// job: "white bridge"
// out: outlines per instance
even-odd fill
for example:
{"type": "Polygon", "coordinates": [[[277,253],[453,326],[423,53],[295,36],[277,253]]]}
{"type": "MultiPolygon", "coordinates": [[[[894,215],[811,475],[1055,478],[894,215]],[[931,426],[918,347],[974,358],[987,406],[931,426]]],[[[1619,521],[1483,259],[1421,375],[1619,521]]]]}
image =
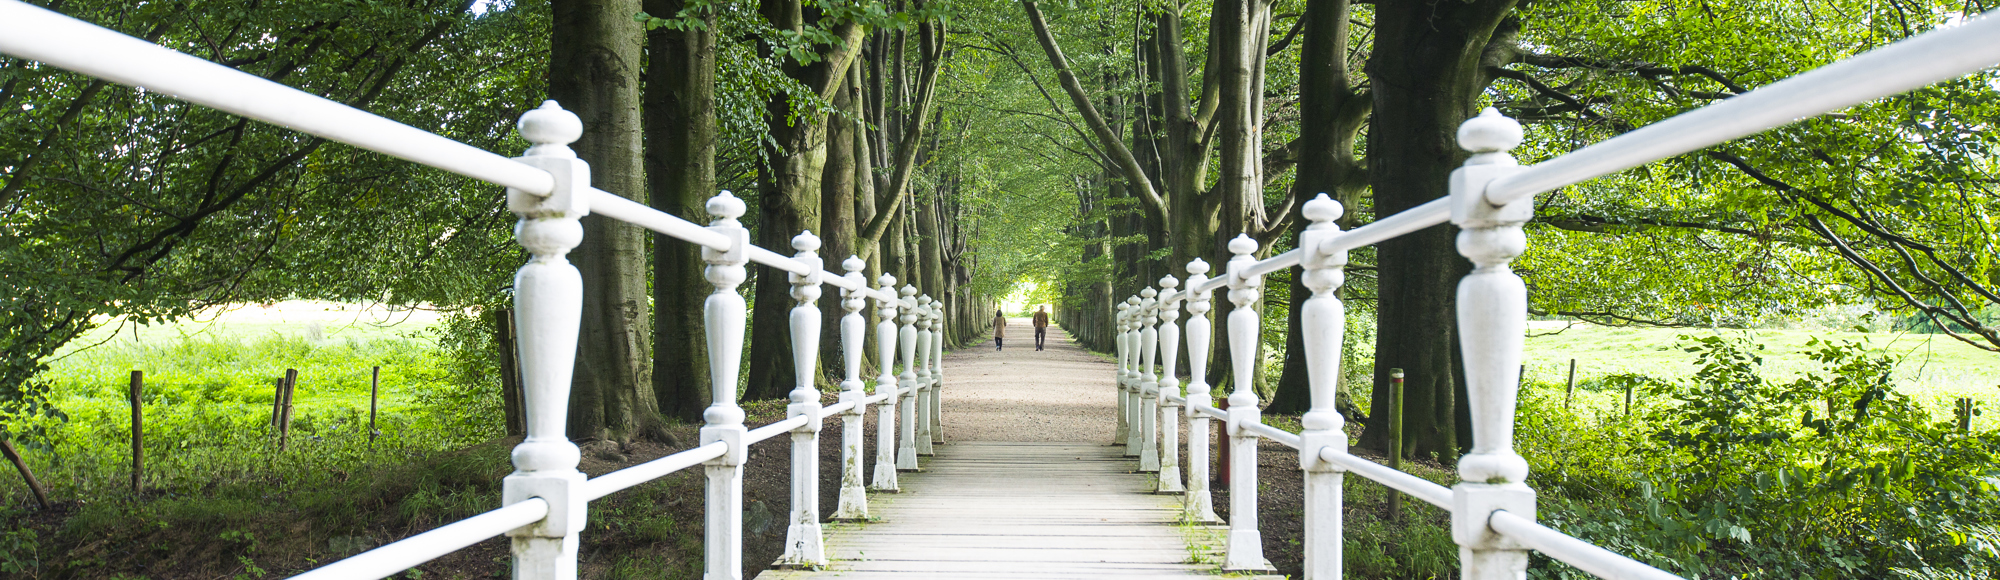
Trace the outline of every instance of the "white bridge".
{"type": "MultiPolygon", "coordinates": [[[[534,145],[519,158],[508,158],[14,0],[0,0],[0,52],[163,94],[507,187],[509,207],[520,217],[516,239],[534,256],[516,275],[516,315],[528,437],[516,448],[499,508],[314,570],[296,578],[380,579],[491,537],[511,536],[514,579],[573,579],[589,501],[697,465],[707,473],[705,579],[728,580],[742,577],[742,476],[748,445],[787,433],[793,438],[791,519],[782,564],[807,568],[831,566],[818,513],[817,441],[823,418],[844,415],[839,520],[868,517],[868,490],[897,490],[897,470],[913,470],[941,439],[942,308],[886,275],[871,286],[851,257],[837,274],[823,269],[818,240],[807,231],[794,238],[791,257],[750,244],[741,201],[725,192],[707,202],[711,223],[700,226],[590,186],[589,166],[567,147],[583,131],[578,118],[550,102],[520,118],[520,134],[534,145]],[[583,239],[579,218],[590,212],[622,220],[702,247],[712,293],[704,317],[714,397],[695,448],[590,480],[576,469],[580,452],[563,434],[582,300],[581,277],[563,257],[583,239]],[[795,380],[786,420],[750,429],[735,397],[747,313],[738,289],[750,261],[790,271],[795,380]],[[844,365],[839,404],[823,406],[812,384],[822,326],[818,303],[826,284],[838,288],[844,365]],[[871,391],[861,377],[864,307],[880,309],[878,371],[871,391]],[[878,446],[874,481],[863,487],[863,417],[871,404],[878,410],[878,446]]],[[[1266,571],[1257,521],[1256,445],[1264,437],[1297,449],[1305,476],[1304,576],[1317,580],[1341,577],[1341,480],[1348,472],[1374,480],[1449,511],[1466,580],[1522,579],[1531,549],[1605,578],[1664,579],[1676,577],[1537,524],[1527,462],[1512,450],[1514,406],[1526,315],[1526,287],[1507,265],[1527,247],[1522,225],[1534,216],[1534,195],[1990,67],[2000,61],[2000,19],[1990,13],[1807,73],[1531,166],[1519,166],[1507,152],[1521,141],[1520,126],[1490,109],[1460,127],[1459,144],[1475,154],[1451,178],[1449,196],[1347,232],[1334,225],[1343,208],[1324,197],[1307,202],[1302,215],[1312,222],[1293,251],[1255,261],[1256,242],[1242,236],[1228,244],[1234,255],[1214,279],[1200,259],[1188,265],[1186,285],[1170,277],[1121,305],[1118,436],[1141,470],[1158,472],[1156,492],[1181,492],[1177,520],[1215,523],[1207,482],[1210,420],[1222,420],[1232,448],[1231,506],[1222,569],[1266,571]],[[1340,416],[1333,410],[1344,308],[1336,297],[1348,251],[1448,221],[1459,227],[1458,250],[1476,266],[1458,287],[1458,317],[1473,425],[1473,451],[1457,461],[1461,482],[1449,488],[1350,455],[1340,416]],[[1225,322],[1236,385],[1251,385],[1259,321],[1253,310],[1264,274],[1298,266],[1312,295],[1302,313],[1313,406],[1297,435],[1261,423],[1255,393],[1239,388],[1220,411],[1204,382],[1211,336],[1211,292],[1222,288],[1236,308],[1225,322]],[[1177,321],[1185,308],[1191,382],[1183,391],[1174,366],[1183,337],[1177,321]],[[1188,485],[1180,482],[1178,420],[1190,419],[1188,485]]],[[[1032,562],[993,561],[981,573],[1000,575],[1032,562]]]]}

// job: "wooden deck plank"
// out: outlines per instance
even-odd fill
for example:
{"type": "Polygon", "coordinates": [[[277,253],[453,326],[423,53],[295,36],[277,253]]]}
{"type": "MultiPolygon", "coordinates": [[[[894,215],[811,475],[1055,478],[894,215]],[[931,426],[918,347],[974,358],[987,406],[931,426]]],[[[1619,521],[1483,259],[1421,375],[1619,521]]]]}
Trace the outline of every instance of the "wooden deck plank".
{"type": "Polygon", "coordinates": [[[1194,563],[1186,528],[1177,523],[1181,511],[1176,497],[1153,494],[1153,476],[1136,472],[1136,464],[1117,447],[1083,443],[1019,443],[967,442],[940,446],[921,473],[904,475],[901,494],[872,494],[870,510],[876,521],[829,524],[825,543],[832,562],[826,570],[775,570],[759,576],[759,580],[948,578],[954,580],[1092,578],[1185,578],[1215,575],[1215,565],[1194,563]]]}

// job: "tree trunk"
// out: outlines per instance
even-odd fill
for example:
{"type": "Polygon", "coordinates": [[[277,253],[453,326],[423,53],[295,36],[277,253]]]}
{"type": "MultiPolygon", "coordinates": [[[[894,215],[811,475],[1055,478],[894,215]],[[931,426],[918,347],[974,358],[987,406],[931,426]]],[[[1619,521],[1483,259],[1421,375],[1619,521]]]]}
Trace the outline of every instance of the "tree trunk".
{"type": "MultiPolygon", "coordinates": [[[[661,28],[648,33],[647,44],[650,59],[644,93],[646,121],[646,168],[653,207],[696,223],[708,223],[705,201],[715,194],[714,166],[717,132],[715,121],[715,16],[707,15],[708,27],[683,30],[661,28]]],[[[659,234],[654,239],[653,256],[654,280],[653,389],[662,414],[690,421],[698,419],[709,400],[708,366],[702,309],[708,287],[698,246],[659,234]]],[[[654,15],[677,15],[685,6],[685,0],[645,0],[645,10],[654,15]]]]}
{"type": "MultiPolygon", "coordinates": [[[[850,256],[857,255],[855,209],[857,182],[857,151],[855,145],[856,127],[853,121],[837,117],[828,117],[826,159],[821,185],[822,214],[820,235],[824,244],[820,253],[825,263],[824,269],[837,275],[846,273],[840,264],[850,256]]],[[[842,369],[842,349],[839,339],[840,319],[846,314],[839,304],[839,289],[823,286],[824,296],[820,303],[823,334],[820,345],[820,362],[828,369],[842,369]]],[[[850,79],[857,78],[852,74],[842,74],[833,104],[835,108],[858,116],[858,102],[854,99],[850,79]]]]}
{"type": "MultiPolygon", "coordinates": [[[[754,243],[784,255],[794,254],[790,239],[804,231],[821,229],[821,185],[826,157],[826,119],[807,110],[794,111],[790,97],[782,92],[774,94],[767,105],[765,120],[770,138],[763,143],[764,159],[759,165],[758,225],[754,243]]],[[[787,272],[766,266],[756,266],[757,278],[751,336],[750,366],[743,396],[747,400],[782,398],[793,388],[789,312],[793,305],[787,272]]],[[[835,25],[835,34],[845,37],[845,43],[824,49],[833,52],[804,67],[787,58],[784,73],[830,100],[843,79],[861,42],[854,24],[835,25]]],[[[777,29],[800,33],[808,22],[802,0],[762,0],[758,11],[777,29]]],[[[769,55],[771,46],[759,49],[769,55]]]]}
{"type": "MultiPolygon", "coordinates": [[[[1339,223],[1346,229],[1356,223],[1360,197],[1367,187],[1365,170],[1355,158],[1355,140],[1370,108],[1370,100],[1353,89],[1347,68],[1349,0],[1309,0],[1303,19],[1300,80],[1301,126],[1325,129],[1302,132],[1299,138],[1299,162],[1296,167],[1293,215],[1302,216],[1304,203],[1321,193],[1327,193],[1346,209],[1339,223]]],[[[1301,276],[1291,277],[1286,352],[1282,369],[1268,412],[1289,414],[1304,413],[1310,406],[1301,318],[1310,290],[1303,285],[1301,276]]],[[[1354,421],[1362,418],[1343,384],[1336,407],[1354,421]]],[[[1310,221],[1296,217],[1290,226],[1296,240],[1310,221]]]]}
{"type": "MultiPolygon", "coordinates": [[[[856,155],[855,168],[854,218],[856,225],[856,250],[864,259],[867,285],[874,286],[883,272],[880,240],[860,239],[859,225],[868,223],[877,215],[876,198],[878,185],[883,179],[876,174],[874,166],[875,153],[880,141],[880,131],[869,131],[869,124],[880,125],[880,56],[878,52],[867,57],[871,67],[865,72],[857,65],[850,73],[850,96],[863,116],[863,122],[856,124],[852,133],[856,155]],[[877,76],[872,80],[864,81],[864,73],[877,76]]],[[[874,331],[864,332],[864,369],[877,368],[877,340],[874,331]]],[[[878,309],[872,301],[862,309],[866,328],[873,329],[879,322],[878,309]]],[[[880,46],[880,33],[869,46],[880,46]]]]}
{"type": "MultiPolygon", "coordinates": [[[[1467,3],[1388,3],[1376,6],[1376,43],[1369,66],[1374,104],[1373,125],[1395,130],[1370,132],[1368,162],[1377,215],[1386,217],[1448,194],[1448,176],[1468,156],[1454,143],[1458,125],[1473,114],[1478,95],[1489,80],[1479,67],[1503,15],[1511,10],[1515,0],[1478,0],[1467,3]]],[[[1469,441],[1459,437],[1458,407],[1464,404],[1455,321],[1455,286],[1471,266],[1454,251],[1455,227],[1442,225],[1385,242],[1378,247],[1380,305],[1371,421],[1360,444],[1382,450],[1386,444],[1389,370],[1398,367],[1406,372],[1403,416],[1405,453],[1452,461],[1469,441]]]]}
{"type": "MultiPolygon", "coordinates": [[[[658,435],[659,417],[651,382],[648,303],[644,277],[645,239],[639,228],[596,215],[583,218],[586,236],[569,257],[583,275],[584,298],[568,425],[569,436],[576,439],[607,438],[626,440],[638,434],[658,435]]],[[[638,0],[556,0],[552,6],[550,96],[583,119],[584,133],[572,147],[591,166],[593,186],[643,202],[647,199],[640,157],[639,70],[642,27],[631,17],[641,10],[638,0]]]]}

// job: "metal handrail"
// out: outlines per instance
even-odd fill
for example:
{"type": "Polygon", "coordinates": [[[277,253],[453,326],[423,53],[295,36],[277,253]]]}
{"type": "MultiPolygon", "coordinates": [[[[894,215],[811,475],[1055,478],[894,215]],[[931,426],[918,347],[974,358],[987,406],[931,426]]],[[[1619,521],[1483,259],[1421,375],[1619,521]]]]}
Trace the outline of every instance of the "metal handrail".
{"type": "Polygon", "coordinates": [[[1975,16],[1957,24],[1908,38],[1641,128],[1536,165],[1521,172],[1494,180],[1484,191],[1487,202],[1497,206],[1540,193],[1782,126],[1810,117],[1912,90],[2000,64],[2000,9],[1975,16]]]}
{"type": "Polygon", "coordinates": [[[784,420],[768,424],[748,431],[744,437],[746,445],[754,444],[787,432],[795,430],[807,424],[815,418],[804,415],[797,415],[784,420]]]}
{"type": "Polygon", "coordinates": [[[1260,422],[1249,422],[1241,425],[1244,430],[1288,446],[1294,449],[1300,449],[1302,444],[1300,436],[1260,422]]]}
{"type": "Polygon", "coordinates": [[[542,520],[549,512],[550,505],[541,498],[530,498],[367,551],[295,576],[292,580],[344,580],[385,578],[444,555],[542,520]]]}
{"type": "MultiPolygon", "coordinates": [[[[0,0],[0,52],[44,63],[428,166],[540,197],[556,193],[555,176],[543,169],[263,78],[15,0],[0,0]]],[[[386,577],[489,538],[547,519],[552,507],[546,498],[534,497],[389,544],[298,576],[309,579],[386,577]]],[[[586,184],[576,194],[579,208],[717,251],[731,251],[735,243],[728,235],[586,184]]],[[[587,502],[729,454],[729,442],[716,441],[592,479],[573,490],[587,502]]],[[[742,258],[812,278],[806,282],[838,287],[859,296],[909,308],[922,307],[892,292],[870,287],[857,276],[836,274],[816,267],[817,261],[799,260],[746,242],[742,258]]],[[[846,401],[744,432],[743,445],[759,442],[864,404],[890,398],[895,393],[882,393],[856,401],[846,401]]]]}
{"type": "Polygon", "coordinates": [[[1488,525],[1492,530],[1555,559],[1569,564],[1599,577],[1616,580],[1681,580],[1680,577],[1565,534],[1504,510],[1496,510],[1488,516],[1488,525]]]}
{"type": "MultiPolygon", "coordinates": [[[[728,237],[674,215],[593,187],[589,191],[588,204],[590,211],[717,251],[726,251],[731,247],[728,237]]],[[[745,249],[751,261],[778,268],[790,273],[803,275],[814,270],[805,264],[771,250],[752,244],[745,249]]],[[[868,297],[886,300],[897,300],[897,296],[852,281],[840,274],[820,269],[820,283],[860,292],[868,297]]]]}
{"type": "Polygon", "coordinates": [[[1354,455],[1326,447],[1319,450],[1319,457],[1323,460],[1343,467],[1352,472],[1432,504],[1448,511],[1452,510],[1451,501],[1452,493],[1451,489],[1408,473],[1385,466],[1354,455]]]}
{"type": "Polygon", "coordinates": [[[491,152],[388,119],[257,76],[173,50],[17,0],[0,0],[0,52],[166,95],[175,98],[440,169],[471,178],[540,195],[548,195],[555,186],[549,173],[491,152]]]}
{"type": "Polygon", "coordinates": [[[718,441],[681,451],[667,456],[590,479],[583,487],[584,501],[591,501],[722,456],[727,452],[727,444],[718,441]]]}

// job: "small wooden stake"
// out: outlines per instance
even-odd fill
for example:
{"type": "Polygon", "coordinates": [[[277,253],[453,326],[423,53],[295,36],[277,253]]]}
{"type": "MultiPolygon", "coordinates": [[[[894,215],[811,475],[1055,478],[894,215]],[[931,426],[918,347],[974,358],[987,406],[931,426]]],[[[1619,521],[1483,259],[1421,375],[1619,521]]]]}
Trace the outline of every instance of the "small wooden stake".
{"type": "MultiPolygon", "coordinates": [[[[1216,444],[1217,450],[1216,459],[1217,467],[1216,471],[1220,485],[1226,488],[1230,483],[1231,469],[1231,447],[1225,420],[1216,431],[1216,444]]],[[[1223,397],[1218,400],[1218,409],[1225,411],[1229,408],[1228,397],[1223,397]]]]}
{"type": "Polygon", "coordinates": [[[1576,375],[1577,359],[1571,358],[1566,389],[1565,404],[1565,410],[1570,407],[1573,396],[1576,375]]]}
{"type": "Polygon", "coordinates": [[[380,373],[381,368],[378,364],[371,369],[371,390],[369,432],[369,446],[371,450],[375,440],[380,434],[377,428],[377,411],[379,395],[380,373]]]}
{"type": "MultiPolygon", "coordinates": [[[[1403,419],[1404,371],[1399,368],[1391,368],[1390,375],[1392,380],[1390,408],[1388,420],[1390,447],[1388,455],[1388,466],[1399,471],[1402,465],[1403,435],[1403,419]]],[[[1401,514],[1401,492],[1389,489],[1387,502],[1388,520],[1399,521],[1401,514]]]]}
{"type": "Polygon", "coordinates": [[[525,435],[526,430],[522,399],[523,393],[519,375],[518,345],[514,333],[513,311],[509,309],[495,309],[494,316],[496,345],[500,354],[499,367],[502,390],[502,399],[507,435],[525,435]]]}
{"type": "Polygon", "coordinates": [[[48,510],[51,506],[45,489],[22,458],[17,452],[8,439],[0,437],[0,450],[16,467],[23,477],[42,509],[48,510]]]}
{"type": "Polygon", "coordinates": [[[270,420],[270,425],[273,429],[278,428],[283,411],[285,383],[284,377],[280,376],[275,379],[274,384],[274,399],[272,412],[270,420]]]}
{"type": "Polygon", "coordinates": [[[289,425],[291,420],[296,381],[298,374],[297,370],[288,368],[281,388],[282,394],[281,411],[278,418],[279,438],[279,451],[283,451],[287,449],[289,425]]]}
{"type": "Polygon", "coordinates": [[[143,439],[142,406],[143,371],[135,370],[131,372],[129,399],[131,407],[131,424],[132,464],[131,487],[136,496],[140,491],[143,472],[143,439]]]}

